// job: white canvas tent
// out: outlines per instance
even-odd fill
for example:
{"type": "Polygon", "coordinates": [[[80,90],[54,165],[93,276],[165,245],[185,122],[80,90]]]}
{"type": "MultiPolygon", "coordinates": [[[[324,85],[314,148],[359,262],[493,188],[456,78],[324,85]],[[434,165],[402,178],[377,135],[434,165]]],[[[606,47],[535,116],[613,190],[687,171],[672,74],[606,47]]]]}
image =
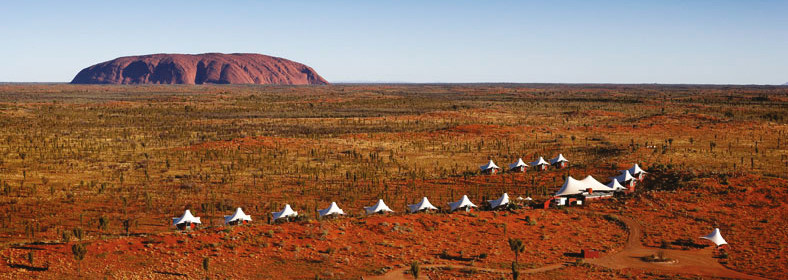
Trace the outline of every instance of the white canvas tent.
{"type": "Polygon", "coordinates": [[[552,159],[550,159],[550,164],[562,167],[565,166],[568,161],[566,158],[564,158],[562,154],[559,154],[558,156],[552,159]]]}
{"type": "Polygon", "coordinates": [[[272,213],[274,221],[279,219],[299,216],[297,212],[292,210],[291,206],[288,204],[286,204],[283,210],[282,210],[278,212],[274,212],[272,213]]]}
{"type": "Polygon", "coordinates": [[[477,208],[477,206],[471,202],[467,196],[468,195],[463,195],[463,196],[459,201],[453,202],[448,203],[451,209],[451,211],[454,211],[460,209],[470,210],[470,208],[477,208]]]}
{"type": "Polygon", "coordinates": [[[491,209],[494,209],[503,206],[508,205],[510,201],[509,202],[509,197],[507,193],[503,193],[503,194],[499,199],[493,200],[488,200],[488,202],[490,205],[491,209]]]}
{"type": "Polygon", "coordinates": [[[535,167],[535,168],[543,170],[544,169],[550,164],[542,158],[544,157],[539,157],[539,159],[535,161],[529,163],[530,165],[535,167]]]}
{"type": "Polygon", "coordinates": [[[490,159],[488,163],[484,165],[480,166],[480,168],[482,171],[483,172],[487,172],[494,173],[501,168],[494,163],[492,159],[490,159]]]}
{"type": "Polygon", "coordinates": [[[332,202],[330,206],[328,208],[324,209],[318,211],[321,217],[329,215],[345,215],[345,213],[341,208],[340,209],[336,203],[337,202],[332,202]]]}
{"type": "Polygon", "coordinates": [[[590,189],[594,192],[612,192],[613,189],[599,182],[590,175],[581,180],[577,180],[570,176],[568,176],[565,182],[562,187],[554,196],[568,196],[581,194],[583,195],[587,194],[587,190],[590,189]]]}
{"type": "Polygon", "coordinates": [[[615,179],[614,178],[611,182],[606,185],[608,187],[612,189],[616,192],[626,191],[628,189],[624,187],[615,179]]]}
{"type": "Polygon", "coordinates": [[[630,183],[631,181],[635,179],[628,170],[622,170],[620,175],[610,178],[617,181],[620,183],[625,185],[630,183]]]}
{"type": "Polygon", "coordinates": [[[238,223],[243,223],[248,222],[252,220],[250,215],[246,215],[240,207],[238,208],[237,208],[233,215],[223,217],[225,218],[225,224],[238,223]]]}
{"type": "Polygon", "coordinates": [[[728,244],[722,236],[721,236],[719,228],[715,228],[713,232],[705,236],[701,236],[700,238],[709,240],[719,246],[723,245],[728,244]]]}
{"type": "Polygon", "coordinates": [[[638,180],[642,180],[646,172],[640,168],[638,164],[634,164],[631,168],[627,170],[634,178],[638,180]]]}
{"type": "Polygon", "coordinates": [[[200,217],[194,217],[191,212],[187,209],[182,216],[177,218],[173,218],[173,225],[179,228],[180,229],[184,229],[188,227],[193,229],[195,224],[201,224],[200,217]]]}
{"type": "Polygon", "coordinates": [[[384,202],[382,199],[379,199],[377,203],[375,205],[368,207],[364,207],[366,211],[367,214],[383,213],[388,212],[395,212],[389,208],[384,202]]]}
{"type": "Polygon", "coordinates": [[[420,211],[437,210],[438,208],[432,205],[427,198],[428,197],[423,197],[421,201],[419,203],[415,204],[408,205],[408,209],[409,208],[411,213],[419,212],[420,211]]]}
{"type": "Polygon", "coordinates": [[[523,171],[529,166],[521,159],[523,158],[519,158],[518,161],[512,164],[509,164],[509,169],[512,170],[523,171]]]}

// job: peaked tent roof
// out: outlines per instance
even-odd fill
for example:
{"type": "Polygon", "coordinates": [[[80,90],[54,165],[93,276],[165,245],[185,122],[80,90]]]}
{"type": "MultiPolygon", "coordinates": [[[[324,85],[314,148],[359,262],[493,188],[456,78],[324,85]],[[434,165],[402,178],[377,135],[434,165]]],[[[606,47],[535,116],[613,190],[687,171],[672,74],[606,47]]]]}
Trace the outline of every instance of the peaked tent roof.
{"type": "Polygon", "coordinates": [[[488,200],[488,201],[490,204],[491,208],[495,209],[495,208],[509,204],[509,197],[507,193],[503,193],[503,194],[499,199],[493,200],[488,200]]]}
{"type": "Polygon", "coordinates": [[[499,167],[490,159],[488,163],[485,165],[480,166],[480,169],[483,170],[496,169],[500,169],[500,167],[499,167]]]}
{"type": "Polygon", "coordinates": [[[274,221],[283,218],[294,217],[298,215],[298,213],[297,212],[292,210],[291,206],[288,204],[286,204],[283,210],[278,212],[274,212],[272,213],[274,221]]]}
{"type": "Polygon", "coordinates": [[[623,191],[628,189],[624,187],[619,183],[619,181],[614,178],[612,181],[605,186],[612,188],[615,191],[623,191]]]}
{"type": "Polygon", "coordinates": [[[624,183],[632,180],[635,179],[628,170],[622,170],[622,174],[619,175],[610,179],[612,179],[619,182],[620,183],[624,183]]]}
{"type": "Polygon", "coordinates": [[[715,228],[713,232],[705,236],[701,236],[700,238],[709,240],[716,244],[718,246],[726,244],[728,244],[722,236],[721,236],[719,228],[715,228]]]}
{"type": "Polygon", "coordinates": [[[528,165],[521,159],[523,158],[519,158],[518,161],[512,164],[509,164],[509,168],[511,169],[519,167],[528,167],[528,165]]]}
{"type": "Polygon", "coordinates": [[[589,188],[595,191],[612,191],[615,190],[599,182],[590,175],[585,178],[581,180],[577,180],[570,176],[568,176],[565,182],[562,187],[554,196],[559,196],[581,194],[585,192],[589,188]]]}
{"type": "Polygon", "coordinates": [[[184,223],[190,223],[201,224],[200,217],[194,217],[188,208],[181,217],[177,218],[173,218],[173,225],[176,225],[184,223]]]}
{"type": "Polygon", "coordinates": [[[554,164],[562,162],[568,162],[568,160],[564,158],[562,154],[559,154],[556,158],[550,159],[550,164],[554,164]]]}
{"type": "Polygon", "coordinates": [[[318,210],[319,214],[321,217],[323,216],[335,214],[340,215],[345,215],[345,213],[341,208],[340,209],[336,203],[337,202],[332,202],[330,206],[326,209],[318,210]]]}
{"type": "Polygon", "coordinates": [[[648,173],[646,172],[640,168],[638,164],[636,163],[630,169],[626,170],[630,172],[629,173],[633,175],[637,175],[643,173],[648,173]]]}
{"type": "Polygon", "coordinates": [[[613,191],[613,189],[603,184],[594,178],[590,175],[588,175],[588,176],[581,180],[579,181],[581,182],[587,187],[585,188],[590,188],[594,191],[613,191]]]}
{"type": "Polygon", "coordinates": [[[383,201],[382,199],[379,199],[377,203],[375,205],[368,207],[364,207],[367,213],[367,214],[371,214],[383,212],[395,212],[389,208],[383,201]]]}
{"type": "Polygon", "coordinates": [[[561,188],[555,195],[557,196],[566,195],[572,195],[584,193],[585,189],[582,183],[579,181],[570,176],[568,176],[561,188]]]}
{"type": "Polygon", "coordinates": [[[245,221],[250,221],[252,220],[250,215],[246,215],[242,210],[241,207],[237,208],[233,215],[223,217],[225,218],[225,224],[238,220],[245,221]]]}
{"type": "Polygon", "coordinates": [[[424,210],[437,210],[437,207],[433,206],[426,197],[423,197],[421,201],[419,203],[415,204],[408,205],[408,206],[410,210],[412,214],[413,213],[424,210]]]}
{"type": "Polygon", "coordinates": [[[471,202],[467,196],[468,195],[463,195],[463,197],[459,200],[455,202],[452,202],[448,203],[451,209],[451,211],[454,211],[461,208],[470,207],[476,208],[477,206],[471,202]]]}
{"type": "Polygon", "coordinates": [[[539,157],[539,159],[535,161],[528,163],[533,166],[544,165],[549,165],[549,163],[544,160],[543,157],[539,157]]]}

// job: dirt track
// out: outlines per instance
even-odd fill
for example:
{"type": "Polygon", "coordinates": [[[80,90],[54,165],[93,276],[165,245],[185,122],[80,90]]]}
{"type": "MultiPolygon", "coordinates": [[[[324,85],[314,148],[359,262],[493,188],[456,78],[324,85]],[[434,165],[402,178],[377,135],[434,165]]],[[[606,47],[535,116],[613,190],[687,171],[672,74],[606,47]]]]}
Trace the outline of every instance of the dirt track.
{"type": "MultiPolygon", "coordinates": [[[[614,254],[595,259],[586,259],[587,263],[615,269],[632,268],[651,270],[660,270],[674,273],[740,279],[767,279],[739,272],[724,267],[713,258],[713,247],[695,251],[674,250],[647,248],[643,246],[640,241],[642,234],[642,226],[632,218],[619,216],[620,220],[625,224],[629,231],[628,239],[622,251],[614,254]],[[662,251],[666,257],[674,261],[664,263],[644,262],[641,257],[657,254],[658,251],[662,251]]],[[[437,264],[421,265],[422,268],[474,269],[480,271],[509,274],[511,270],[474,267],[470,266],[437,264]]],[[[410,268],[406,267],[392,270],[383,275],[378,276],[364,277],[364,279],[375,280],[388,280],[413,279],[405,273],[410,268]]],[[[538,273],[561,268],[566,264],[560,263],[532,269],[520,270],[521,274],[538,273]]],[[[423,274],[419,279],[429,279],[423,274]]]]}
{"type": "Polygon", "coordinates": [[[723,266],[713,258],[713,247],[709,247],[701,250],[694,251],[674,250],[647,248],[643,246],[640,241],[642,233],[642,226],[632,218],[628,217],[619,216],[620,220],[625,223],[629,231],[629,236],[624,248],[621,252],[596,259],[588,259],[587,262],[593,264],[607,267],[615,269],[630,268],[636,268],[652,270],[659,270],[668,271],[676,273],[742,279],[765,279],[765,278],[754,276],[731,270],[723,266]],[[663,251],[666,257],[676,261],[665,263],[644,262],[639,258],[659,253],[657,251],[663,251]]]}

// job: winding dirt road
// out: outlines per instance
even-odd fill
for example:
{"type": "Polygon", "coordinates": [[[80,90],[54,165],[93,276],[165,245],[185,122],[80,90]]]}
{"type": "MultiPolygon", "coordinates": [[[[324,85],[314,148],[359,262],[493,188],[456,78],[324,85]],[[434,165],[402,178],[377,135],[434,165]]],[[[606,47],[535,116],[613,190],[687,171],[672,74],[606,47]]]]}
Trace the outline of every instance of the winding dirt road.
{"type": "MultiPolygon", "coordinates": [[[[701,250],[692,251],[646,248],[639,242],[642,235],[642,226],[632,218],[619,216],[620,221],[624,223],[629,231],[628,239],[621,252],[595,259],[586,259],[587,263],[615,269],[634,268],[649,270],[657,270],[681,274],[685,274],[740,279],[765,280],[764,278],[735,271],[724,267],[713,258],[713,248],[709,247],[701,250]],[[664,263],[646,262],[640,258],[658,253],[658,251],[662,251],[666,257],[674,261],[664,263]]],[[[364,277],[363,279],[374,280],[389,280],[414,279],[405,272],[410,268],[406,267],[391,270],[383,275],[377,276],[364,277]]],[[[474,269],[478,271],[509,274],[511,270],[442,264],[421,265],[422,268],[474,269]]],[[[559,263],[532,269],[521,270],[520,274],[527,274],[538,273],[561,268],[567,264],[559,263]]],[[[428,279],[424,274],[418,279],[428,279]]]]}

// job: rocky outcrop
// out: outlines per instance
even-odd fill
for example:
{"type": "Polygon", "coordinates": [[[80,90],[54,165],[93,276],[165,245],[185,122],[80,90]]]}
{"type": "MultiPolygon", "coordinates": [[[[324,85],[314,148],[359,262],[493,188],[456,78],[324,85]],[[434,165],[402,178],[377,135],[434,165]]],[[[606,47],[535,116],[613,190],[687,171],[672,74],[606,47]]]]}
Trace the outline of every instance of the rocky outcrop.
{"type": "Polygon", "coordinates": [[[70,83],[75,84],[268,84],[291,85],[320,85],[329,83],[311,68],[303,64],[282,58],[256,54],[233,54],[207,53],[194,55],[184,54],[158,54],[122,57],[88,67],[79,72],[70,83]]]}

